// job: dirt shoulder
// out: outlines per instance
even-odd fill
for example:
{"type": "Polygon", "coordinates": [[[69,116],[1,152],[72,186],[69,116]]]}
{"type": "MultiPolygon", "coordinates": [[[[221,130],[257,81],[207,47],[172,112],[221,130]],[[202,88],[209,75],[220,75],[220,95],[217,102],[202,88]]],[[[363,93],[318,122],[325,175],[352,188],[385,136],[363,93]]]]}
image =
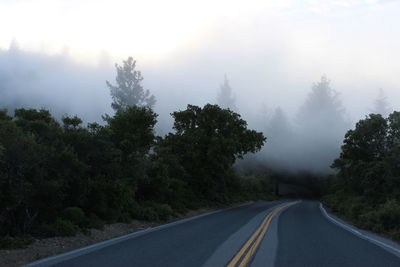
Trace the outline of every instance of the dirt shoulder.
{"type": "Polygon", "coordinates": [[[153,222],[134,220],[129,223],[117,223],[106,225],[103,230],[91,229],[88,234],[84,234],[80,233],[73,237],[57,237],[37,239],[25,249],[5,250],[0,250],[0,266],[19,266],[43,258],[58,254],[83,247],[96,243],[131,233],[152,227],[202,214],[219,209],[224,207],[217,208],[204,208],[196,210],[192,210],[183,215],[174,218],[166,222],[153,222]]]}

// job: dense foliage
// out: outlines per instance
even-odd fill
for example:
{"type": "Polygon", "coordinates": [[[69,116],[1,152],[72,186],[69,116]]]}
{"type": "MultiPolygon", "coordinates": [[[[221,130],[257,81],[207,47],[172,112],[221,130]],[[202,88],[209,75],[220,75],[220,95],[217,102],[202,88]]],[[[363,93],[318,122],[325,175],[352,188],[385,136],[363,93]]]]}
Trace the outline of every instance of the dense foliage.
{"type": "Polygon", "coordinates": [[[164,137],[155,137],[154,130],[157,115],[148,107],[129,106],[116,112],[114,116],[107,116],[105,126],[93,122],[84,127],[79,117],[64,117],[59,123],[47,110],[17,109],[14,116],[8,116],[6,109],[0,112],[0,235],[7,238],[0,239],[0,246],[9,246],[9,238],[28,234],[39,236],[72,235],[83,229],[102,226],[103,222],[127,221],[134,218],[148,220],[166,220],[172,215],[197,207],[267,197],[271,190],[263,178],[252,176],[243,176],[233,171],[234,161],[248,152],[254,152],[260,149],[265,140],[262,134],[248,129],[245,121],[237,114],[214,105],[207,105],[202,108],[189,105],[186,111],[173,112],[175,132],[164,137]]]}
{"type": "Polygon", "coordinates": [[[394,112],[386,119],[378,114],[372,114],[357,123],[355,129],[347,132],[340,157],[331,165],[340,172],[331,182],[331,194],[325,198],[327,204],[335,210],[345,215],[361,227],[388,234],[400,241],[400,112],[394,112]]]}

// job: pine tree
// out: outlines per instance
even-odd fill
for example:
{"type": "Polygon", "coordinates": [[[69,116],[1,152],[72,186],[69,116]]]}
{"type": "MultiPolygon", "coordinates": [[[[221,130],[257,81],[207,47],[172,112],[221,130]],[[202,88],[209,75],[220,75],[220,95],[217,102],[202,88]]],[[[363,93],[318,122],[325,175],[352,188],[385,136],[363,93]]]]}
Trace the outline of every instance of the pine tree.
{"type": "Polygon", "coordinates": [[[344,107],[342,105],[339,95],[336,91],[331,88],[330,84],[330,80],[324,75],[319,82],[313,84],[312,89],[303,105],[300,109],[297,117],[300,124],[316,124],[319,126],[327,125],[325,126],[340,125],[347,124],[344,119],[345,111],[344,107]]]}
{"type": "Polygon", "coordinates": [[[220,91],[217,97],[217,102],[220,107],[224,108],[228,108],[234,111],[237,111],[236,103],[235,105],[236,100],[233,94],[232,89],[229,83],[229,81],[227,77],[227,75],[225,75],[224,78],[224,82],[220,87],[220,91]]]}
{"type": "Polygon", "coordinates": [[[20,47],[18,43],[16,38],[13,38],[11,42],[10,41],[9,50],[8,48],[9,52],[14,53],[20,51],[20,47]]]}
{"type": "Polygon", "coordinates": [[[329,171],[328,165],[339,155],[340,145],[343,139],[344,134],[350,126],[345,117],[345,110],[342,104],[338,93],[331,88],[330,82],[326,76],[322,76],[320,81],[313,84],[312,89],[302,107],[301,107],[297,116],[298,128],[298,151],[303,151],[303,155],[300,159],[301,163],[313,168],[318,171],[329,171]]]}
{"type": "Polygon", "coordinates": [[[269,122],[269,124],[267,128],[267,132],[273,139],[277,139],[286,141],[287,143],[287,138],[288,138],[291,132],[291,128],[290,123],[286,115],[282,109],[283,108],[277,107],[274,111],[274,112],[269,122]]]}
{"type": "Polygon", "coordinates": [[[391,112],[392,110],[389,106],[389,104],[386,96],[383,89],[379,89],[379,91],[378,96],[374,102],[374,107],[372,111],[375,114],[379,114],[383,116],[383,117],[387,117],[391,112]]]}
{"type": "Polygon", "coordinates": [[[156,100],[154,96],[150,95],[150,91],[143,88],[142,83],[143,78],[140,71],[136,70],[136,61],[131,57],[127,58],[129,59],[123,61],[123,66],[115,65],[117,73],[116,80],[116,85],[112,85],[109,81],[106,81],[107,86],[109,87],[113,102],[111,107],[116,111],[125,111],[129,106],[147,107],[152,108],[155,104],[156,100]]]}

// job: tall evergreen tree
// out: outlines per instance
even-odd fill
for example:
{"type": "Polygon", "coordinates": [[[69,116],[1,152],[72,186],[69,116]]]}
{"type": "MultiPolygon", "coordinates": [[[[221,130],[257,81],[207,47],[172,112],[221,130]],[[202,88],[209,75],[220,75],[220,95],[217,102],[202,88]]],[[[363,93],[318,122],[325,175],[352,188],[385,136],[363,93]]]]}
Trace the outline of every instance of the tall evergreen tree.
{"type": "Polygon", "coordinates": [[[330,85],[330,81],[324,74],[319,82],[313,84],[312,89],[303,105],[300,109],[298,116],[299,123],[304,124],[316,124],[320,126],[326,125],[327,126],[332,126],[332,124],[338,125],[340,124],[342,125],[347,124],[344,117],[345,113],[345,109],[342,105],[339,95],[339,93],[332,89],[330,85]]]}
{"type": "Polygon", "coordinates": [[[268,134],[269,132],[269,136],[273,137],[275,139],[285,140],[286,143],[287,139],[291,132],[291,128],[290,123],[285,113],[282,109],[281,107],[277,107],[274,112],[269,122],[267,129],[268,134]]]}
{"type": "Polygon", "coordinates": [[[330,82],[326,76],[322,76],[319,82],[313,84],[312,89],[303,105],[300,109],[297,118],[299,133],[299,146],[298,151],[302,151],[308,155],[301,158],[303,163],[312,166],[316,169],[322,171],[330,171],[327,167],[332,160],[338,156],[341,143],[346,130],[350,127],[345,117],[345,110],[337,92],[331,88],[330,82]]]}
{"type": "Polygon", "coordinates": [[[392,110],[389,106],[386,95],[385,94],[383,89],[379,89],[379,92],[377,97],[374,102],[374,106],[372,110],[373,113],[382,115],[383,117],[387,117],[392,110]]]}
{"type": "Polygon", "coordinates": [[[9,48],[9,52],[16,53],[14,52],[20,51],[20,47],[18,43],[16,38],[13,38],[11,42],[10,43],[9,48]]]}
{"type": "Polygon", "coordinates": [[[294,154],[293,151],[293,147],[294,137],[291,125],[289,119],[281,107],[277,107],[271,114],[270,118],[267,121],[267,125],[265,129],[265,134],[267,134],[269,141],[263,151],[266,157],[267,161],[271,164],[276,168],[279,168],[284,165],[286,166],[290,166],[294,154]]]}
{"type": "Polygon", "coordinates": [[[109,87],[113,102],[111,107],[116,111],[125,111],[129,106],[147,107],[152,108],[155,104],[156,100],[154,96],[150,94],[150,91],[143,88],[142,83],[143,78],[141,72],[136,69],[136,61],[131,57],[127,58],[129,59],[123,61],[123,66],[115,65],[117,73],[116,80],[116,85],[112,85],[109,81],[106,81],[107,86],[109,87]]]}
{"type": "Polygon", "coordinates": [[[217,97],[217,102],[220,107],[224,108],[228,108],[232,110],[237,111],[235,95],[234,97],[233,92],[226,74],[224,77],[224,82],[220,87],[220,91],[217,97]]]}

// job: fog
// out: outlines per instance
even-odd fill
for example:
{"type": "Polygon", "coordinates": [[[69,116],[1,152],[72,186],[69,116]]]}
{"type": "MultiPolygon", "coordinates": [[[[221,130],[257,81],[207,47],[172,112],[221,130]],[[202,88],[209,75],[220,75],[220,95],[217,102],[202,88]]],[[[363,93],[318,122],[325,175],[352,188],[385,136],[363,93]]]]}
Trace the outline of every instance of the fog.
{"type": "MultiPolygon", "coordinates": [[[[222,5],[221,12],[216,9],[207,23],[189,23],[194,28],[177,34],[184,37],[170,40],[176,35],[165,36],[161,39],[148,39],[158,43],[145,51],[147,34],[131,34],[129,39],[111,32],[115,29],[106,28],[102,36],[110,33],[115,42],[128,42],[125,46],[100,45],[101,40],[89,44],[94,49],[80,49],[78,40],[62,43],[62,33],[56,33],[61,38],[60,45],[41,46],[26,34],[27,29],[17,26],[8,39],[0,38],[0,105],[11,110],[17,107],[47,108],[58,118],[66,114],[82,117],[85,122],[102,122],[101,116],[106,113],[112,114],[111,100],[105,81],[114,82],[115,74],[114,63],[118,63],[132,55],[137,61],[137,68],[142,71],[144,88],[150,90],[157,100],[155,111],[159,114],[157,132],[161,135],[171,132],[172,120],[169,114],[174,111],[184,109],[187,104],[203,105],[207,103],[216,103],[226,75],[235,101],[233,109],[248,121],[250,127],[264,132],[268,139],[263,151],[245,160],[261,162],[272,168],[284,170],[304,170],[320,172],[331,172],[329,166],[338,155],[345,132],[354,126],[355,122],[372,112],[379,111],[379,103],[387,102],[386,109],[398,109],[400,102],[400,59],[398,30],[400,5],[393,1],[283,1],[266,7],[257,1],[242,11],[238,3],[222,5]],[[327,77],[334,101],[340,112],[332,111],[329,102],[310,101],[313,85],[321,81],[321,77],[327,77]],[[160,53],[163,41],[168,50],[160,53]],[[136,37],[143,47],[135,46],[136,37]]],[[[121,26],[123,31],[135,31],[135,27],[121,26]]],[[[90,37],[78,35],[87,44],[90,37]]],[[[158,35],[157,27],[152,27],[152,35],[158,35]]],[[[47,33],[35,32],[44,39],[47,33]]],[[[96,30],[92,40],[99,38],[96,30]]],[[[188,18],[192,10],[182,18],[188,18]]]]}

